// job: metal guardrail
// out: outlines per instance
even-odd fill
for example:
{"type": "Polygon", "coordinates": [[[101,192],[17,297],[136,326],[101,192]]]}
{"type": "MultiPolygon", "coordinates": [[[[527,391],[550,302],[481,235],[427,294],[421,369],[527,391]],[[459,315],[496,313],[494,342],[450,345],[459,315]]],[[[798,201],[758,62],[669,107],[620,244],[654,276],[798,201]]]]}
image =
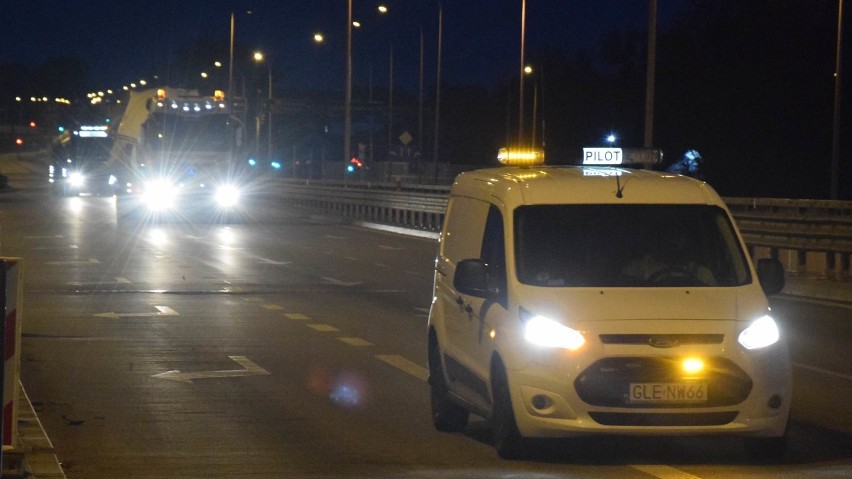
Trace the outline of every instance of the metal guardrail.
{"type": "MultiPolygon", "coordinates": [[[[768,248],[771,255],[777,256],[780,250],[795,251],[799,270],[804,272],[809,253],[819,253],[825,264],[823,269],[826,274],[842,279],[849,277],[852,248],[852,201],[761,198],[724,198],[753,254],[756,247],[768,248]]],[[[285,180],[279,194],[293,205],[363,221],[369,221],[440,232],[450,187],[445,186],[333,181],[307,181],[285,180]]]]}

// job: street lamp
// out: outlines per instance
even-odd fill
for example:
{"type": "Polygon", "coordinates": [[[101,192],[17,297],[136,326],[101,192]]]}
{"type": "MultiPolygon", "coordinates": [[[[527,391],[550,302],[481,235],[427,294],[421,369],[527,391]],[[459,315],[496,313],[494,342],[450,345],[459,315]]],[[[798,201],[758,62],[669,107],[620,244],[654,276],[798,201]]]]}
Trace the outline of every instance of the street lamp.
{"type": "MultiPolygon", "coordinates": [[[[343,149],[344,165],[348,164],[350,158],[351,140],[351,94],[352,72],[352,29],[353,25],[352,18],[352,0],[347,0],[348,5],[347,22],[347,31],[346,54],[345,62],[346,66],[344,104],[344,144],[343,149]]],[[[344,182],[347,176],[344,173],[344,182]]]]}
{"type": "MultiPolygon", "coordinates": [[[[272,122],[273,88],[271,64],[263,53],[264,52],[257,51],[252,55],[256,63],[266,63],[268,76],[268,85],[267,106],[266,110],[267,116],[267,125],[268,129],[267,136],[267,160],[272,161],[272,122]]],[[[257,132],[258,144],[259,142],[259,125],[255,132],[257,132]]]]}

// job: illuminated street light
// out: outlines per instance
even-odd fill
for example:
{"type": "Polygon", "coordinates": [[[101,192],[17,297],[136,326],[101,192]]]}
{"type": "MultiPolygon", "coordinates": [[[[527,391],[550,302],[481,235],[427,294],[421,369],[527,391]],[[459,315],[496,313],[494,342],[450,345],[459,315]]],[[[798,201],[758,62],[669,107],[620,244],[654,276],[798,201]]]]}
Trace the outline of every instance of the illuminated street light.
{"type": "MultiPolygon", "coordinates": [[[[271,162],[272,156],[272,122],[273,84],[271,66],[270,62],[266,58],[263,52],[257,51],[253,54],[254,60],[259,63],[262,62],[266,63],[268,74],[268,86],[267,109],[267,124],[268,128],[267,139],[267,160],[271,162]]],[[[259,141],[259,127],[256,134],[259,141]]]]}
{"type": "Polygon", "coordinates": [[[323,43],[325,39],[322,33],[315,33],[313,36],[313,38],[314,42],[319,43],[323,43]]]}
{"type": "Polygon", "coordinates": [[[201,72],[200,75],[202,78],[207,79],[208,77],[208,73],[204,72],[201,72]]]}
{"type": "Polygon", "coordinates": [[[388,13],[389,10],[388,10],[387,6],[383,5],[379,5],[378,7],[378,11],[383,14],[388,13]]]}
{"type": "Polygon", "coordinates": [[[606,141],[611,144],[611,145],[615,143],[617,139],[615,135],[611,133],[606,137],[606,141]]]}

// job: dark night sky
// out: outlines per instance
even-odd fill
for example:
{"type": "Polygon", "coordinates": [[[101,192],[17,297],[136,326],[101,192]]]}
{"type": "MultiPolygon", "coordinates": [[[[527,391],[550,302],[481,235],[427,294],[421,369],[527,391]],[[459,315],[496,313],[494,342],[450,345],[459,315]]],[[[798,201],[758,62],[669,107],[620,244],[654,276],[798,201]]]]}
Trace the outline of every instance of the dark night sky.
{"type": "MultiPolygon", "coordinates": [[[[151,0],[144,2],[89,0],[0,0],[0,62],[21,61],[30,67],[58,55],[74,55],[87,59],[95,88],[109,88],[138,79],[161,57],[205,36],[227,42],[231,11],[236,12],[236,41],[248,48],[261,48],[271,53],[277,85],[302,87],[312,85],[340,90],[343,82],[346,0],[260,0],[256,1],[198,0],[151,0]],[[310,37],[321,30],[328,40],[319,48],[310,37]]],[[[518,70],[521,0],[443,0],[443,80],[451,83],[490,84],[503,81],[518,70]]],[[[356,85],[368,85],[371,70],[375,85],[386,85],[389,44],[393,44],[395,84],[414,91],[419,60],[419,30],[424,29],[427,84],[433,82],[436,56],[437,0],[387,0],[391,13],[380,18],[374,10],[378,0],[353,0],[355,17],[365,25],[354,33],[353,59],[356,85]]],[[[593,52],[605,34],[616,30],[634,28],[644,32],[647,25],[647,0],[527,0],[527,54],[544,47],[562,48],[568,51],[584,48],[593,52]]],[[[660,22],[666,24],[690,3],[680,0],[659,0],[660,22]]]]}

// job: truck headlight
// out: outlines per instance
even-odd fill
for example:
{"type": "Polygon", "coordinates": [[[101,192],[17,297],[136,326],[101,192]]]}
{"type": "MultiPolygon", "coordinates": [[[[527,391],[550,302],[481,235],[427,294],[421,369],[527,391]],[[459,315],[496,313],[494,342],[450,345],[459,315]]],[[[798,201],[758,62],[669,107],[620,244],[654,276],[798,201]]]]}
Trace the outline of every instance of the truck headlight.
{"type": "Polygon", "coordinates": [[[154,182],[148,183],[144,189],[143,198],[146,204],[150,209],[157,210],[165,210],[173,207],[177,194],[177,188],[169,182],[163,180],[154,182]]]}
{"type": "Polygon", "coordinates": [[[780,333],[776,323],[771,316],[765,315],[755,321],[739,334],[738,342],[747,349],[751,350],[765,348],[779,341],[780,337],[780,333]]]}
{"type": "Polygon", "coordinates": [[[84,175],[78,172],[72,172],[68,177],[68,181],[71,186],[78,187],[82,186],[85,182],[85,178],[84,175]]]}
{"type": "Polygon", "coordinates": [[[526,321],[524,329],[524,336],[527,341],[540,346],[572,350],[576,350],[583,346],[585,339],[580,332],[547,318],[540,316],[535,316],[526,321]]]}
{"type": "Polygon", "coordinates": [[[235,206],[239,203],[240,195],[239,189],[232,185],[222,185],[217,188],[215,196],[216,201],[219,206],[228,208],[235,206]]]}

